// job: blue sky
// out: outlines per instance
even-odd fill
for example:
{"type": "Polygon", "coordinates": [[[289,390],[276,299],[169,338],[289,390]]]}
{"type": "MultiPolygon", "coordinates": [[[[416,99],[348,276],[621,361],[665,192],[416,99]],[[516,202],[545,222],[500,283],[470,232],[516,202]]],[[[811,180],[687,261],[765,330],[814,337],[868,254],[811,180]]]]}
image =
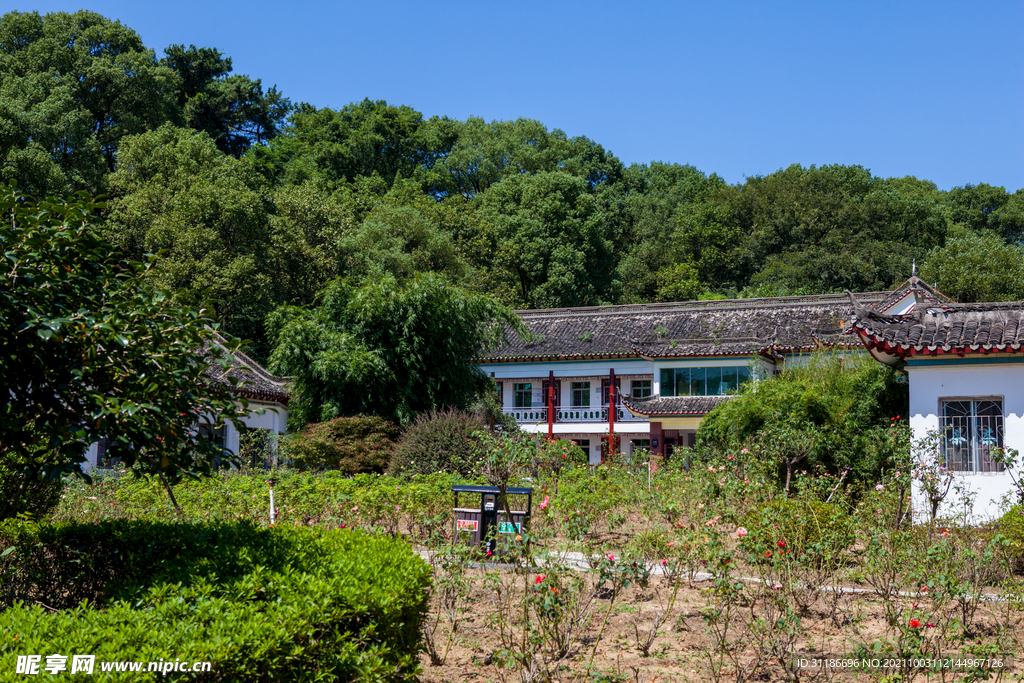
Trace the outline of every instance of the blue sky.
{"type": "MultiPolygon", "coordinates": [[[[429,116],[538,119],[548,126],[593,139],[627,163],[657,160],[690,164],[734,183],[793,164],[861,164],[880,176],[912,175],[933,180],[942,189],[982,181],[1014,191],[1024,186],[1024,2],[840,2],[496,2],[193,2],[156,3],[97,0],[85,6],[133,27],[158,54],[171,42],[215,47],[233,58],[235,70],[277,85],[289,98],[335,108],[367,97],[411,106],[429,116]]],[[[84,6],[59,0],[15,1],[14,7],[27,11],[73,11],[84,6]]]]}

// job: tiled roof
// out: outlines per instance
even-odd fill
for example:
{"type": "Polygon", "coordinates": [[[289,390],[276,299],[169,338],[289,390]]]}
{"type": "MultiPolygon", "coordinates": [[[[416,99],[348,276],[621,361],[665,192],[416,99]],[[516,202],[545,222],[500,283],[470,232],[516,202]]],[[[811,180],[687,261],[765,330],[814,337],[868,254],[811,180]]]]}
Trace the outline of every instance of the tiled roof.
{"type": "Polygon", "coordinates": [[[901,357],[917,354],[1019,352],[1024,342],[1024,302],[1001,302],[1003,303],[946,304],[917,307],[913,312],[903,315],[885,315],[858,305],[855,310],[852,327],[868,347],[901,357]]]}
{"type": "Polygon", "coordinates": [[[705,415],[716,407],[730,398],[730,396],[697,396],[675,397],[663,397],[656,395],[649,398],[643,399],[624,398],[623,402],[633,414],[649,416],[686,415],[705,415]]]}
{"type": "MultiPolygon", "coordinates": [[[[485,354],[481,361],[490,362],[606,357],[677,357],[769,354],[774,352],[817,348],[819,342],[835,343],[845,331],[844,322],[854,310],[845,295],[810,296],[708,301],[523,311],[518,312],[530,333],[525,340],[508,330],[506,344],[485,354]]],[[[870,305],[888,298],[889,292],[857,294],[859,303],[870,305]]]]}
{"type": "Polygon", "coordinates": [[[952,299],[945,295],[916,276],[913,275],[884,299],[872,305],[871,308],[877,311],[884,312],[889,308],[909,294],[914,293],[919,303],[939,304],[954,303],[952,299]]]}
{"type": "MultiPolygon", "coordinates": [[[[228,355],[235,367],[227,372],[216,362],[211,360],[204,372],[204,376],[209,381],[227,385],[234,393],[247,399],[268,401],[287,404],[289,397],[288,384],[289,378],[274,376],[241,351],[236,351],[228,355]],[[239,382],[233,386],[228,380],[229,376],[236,378],[239,382]]],[[[224,340],[217,335],[216,340],[219,342],[224,340]]]]}

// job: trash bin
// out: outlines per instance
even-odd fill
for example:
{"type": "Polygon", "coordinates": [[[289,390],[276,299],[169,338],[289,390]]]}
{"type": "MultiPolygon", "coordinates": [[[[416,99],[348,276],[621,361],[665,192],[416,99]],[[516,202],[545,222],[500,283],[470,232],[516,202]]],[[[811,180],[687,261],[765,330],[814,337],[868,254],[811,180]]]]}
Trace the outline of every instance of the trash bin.
{"type": "MultiPolygon", "coordinates": [[[[477,547],[487,542],[486,550],[495,552],[509,539],[513,539],[529,526],[530,513],[532,509],[532,488],[522,487],[507,487],[506,492],[511,519],[506,512],[498,487],[488,486],[456,485],[451,488],[455,496],[456,531],[466,544],[477,547]],[[460,507],[460,494],[479,494],[479,507],[460,507]]],[[[475,496],[469,499],[476,503],[475,496]]]]}

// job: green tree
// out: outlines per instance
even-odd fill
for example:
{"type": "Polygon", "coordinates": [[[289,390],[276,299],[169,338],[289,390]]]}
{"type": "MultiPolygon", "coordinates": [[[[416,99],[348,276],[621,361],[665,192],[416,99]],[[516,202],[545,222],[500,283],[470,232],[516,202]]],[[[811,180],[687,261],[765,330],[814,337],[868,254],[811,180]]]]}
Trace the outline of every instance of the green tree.
{"type": "Polygon", "coordinates": [[[60,12],[41,16],[37,13],[10,12],[0,18],[0,180],[17,180],[23,190],[37,196],[65,194],[82,189],[95,193],[105,190],[104,176],[114,170],[120,141],[126,136],[144,132],[176,117],[175,93],[180,81],[171,69],[159,64],[134,31],[101,15],[83,10],[72,14],[60,12]]]}
{"type": "Polygon", "coordinates": [[[1024,248],[1013,245],[1007,245],[999,235],[992,232],[973,232],[963,227],[953,227],[944,246],[936,248],[929,252],[921,268],[921,276],[926,282],[935,283],[942,292],[960,302],[1024,300],[1024,248]]]}
{"type": "Polygon", "coordinates": [[[584,179],[562,172],[544,172],[511,177],[492,187],[479,198],[481,215],[493,226],[495,238],[494,269],[500,272],[506,299],[533,308],[596,305],[617,301],[621,293],[621,282],[614,268],[614,258],[605,215],[584,179]]]}
{"type": "Polygon", "coordinates": [[[430,138],[420,134],[423,121],[421,113],[409,107],[389,105],[386,101],[366,101],[348,105],[340,110],[300,107],[292,117],[286,134],[275,139],[267,146],[253,149],[251,162],[262,173],[276,182],[297,183],[313,178],[320,178],[329,188],[336,189],[345,181],[351,182],[360,176],[379,175],[390,186],[398,176],[408,177],[429,158],[431,151],[425,144],[430,138]]]}
{"type": "Polygon", "coordinates": [[[343,415],[373,414],[406,424],[424,411],[443,407],[468,408],[482,392],[493,391],[493,383],[472,363],[488,345],[498,342],[506,324],[522,330],[518,317],[489,297],[461,290],[437,274],[419,274],[404,282],[387,275],[359,286],[337,280],[322,292],[320,305],[310,310],[284,306],[268,316],[267,324],[274,346],[270,364],[274,371],[295,377],[290,405],[293,428],[300,428],[311,422],[324,422],[343,415]]]}
{"type": "MultiPolygon", "coordinates": [[[[109,179],[113,193],[105,235],[135,259],[143,253],[162,252],[150,275],[168,287],[202,290],[215,302],[215,315],[231,334],[263,343],[263,320],[279,299],[274,283],[276,274],[270,272],[272,236],[269,217],[274,209],[262,178],[242,162],[221,153],[205,133],[167,126],[124,140],[119,168],[109,179]]],[[[257,355],[267,352],[260,346],[257,355]]]]}
{"type": "Polygon", "coordinates": [[[684,263],[677,263],[662,269],[657,274],[658,289],[656,295],[658,301],[691,301],[699,299],[707,290],[707,286],[698,279],[697,270],[692,264],[684,263]]]}
{"type": "Polygon", "coordinates": [[[188,127],[207,133],[225,153],[239,157],[254,145],[261,145],[274,138],[293,109],[291,102],[274,87],[264,92],[260,79],[252,80],[248,75],[229,75],[232,70],[232,60],[215,49],[175,44],[165,49],[165,56],[160,62],[178,74],[181,84],[177,93],[177,102],[181,110],[181,119],[188,127]]]}
{"type": "MultiPolygon", "coordinates": [[[[697,243],[685,254],[675,246],[676,228],[684,214],[692,212],[717,190],[725,186],[724,181],[716,175],[707,176],[692,166],[655,162],[648,165],[632,165],[624,171],[621,187],[621,228],[616,239],[616,253],[624,254],[617,266],[624,282],[624,301],[629,302],[643,302],[663,298],[657,292],[660,287],[659,272],[672,265],[674,259],[685,260],[696,258],[694,264],[706,259],[701,253],[704,242],[697,243]]],[[[716,265],[709,269],[719,277],[722,271],[716,265]]],[[[708,266],[701,264],[700,269],[709,270],[708,266]]]]}
{"type": "Polygon", "coordinates": [[[195,309],[183,295],[158,287],[146,274],[147,264],[120,261],[89,223],[97,205],[85,202],[30,204],[13,192],[0,199],[0,238],[5,264],[0,294],[0,336],[4,350],[0,362],[0,469],[18,473],[15,486],[7,478],[0,503],[0,519],[17,512],[22,496],[35,482],[53,480],[67,473],[79,472],[89,444],[104,436],[111,440],[107,455],[119,458],[139,474],[156,474],[167,486],[185,477],[209,472],[213,458],[222,455],[221,447],[196,436],[196,420],[218,424],[244,416],[245,400],[236,401],[228,387],[206,381],[204,374],[211,362],[229,368],[228,352],[237,345],[231,341],[224,347],[214,342],[215,324],[203,309],[195,309]]]}

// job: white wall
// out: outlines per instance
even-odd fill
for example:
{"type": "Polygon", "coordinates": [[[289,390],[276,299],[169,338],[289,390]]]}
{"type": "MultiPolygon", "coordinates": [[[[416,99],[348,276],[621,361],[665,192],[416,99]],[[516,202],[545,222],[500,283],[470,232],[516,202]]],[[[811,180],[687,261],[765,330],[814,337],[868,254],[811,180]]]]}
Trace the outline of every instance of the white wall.
{"type": "MultiPolygon", "coordinates": [[[[265,403],[249,399],[248,404],[249,412],[242,421],[248,428],[258,428],[271,430],[276,434],[285,434],[288,415],[288,411],[286,407],[276,403],[265,403]],[[263,414],[257,414],[262,410],[263,414]]],[[[225,446],[231,453],[237,453],[239,449],[239,432],[230,421],[225,426],[225,446]]],[[[88,449],[86,453],[87,462],[82,465],[86,471],[97,467],[98,445],[94,443],[88,449]]],[[[237,402],[236,406],[241,406],[237,402]]]]}
{"type": "MultiPolygon", "coordinates": [[[[1011,362],[975,364],[965,360],[964,362],[948,365],[908,365],[910,396],[910,423],[915,440],[924,438],[928,432],[939,428],[939,400],[949,398],[992,398],[1001,400],[1004,418],[1004,447],[1024,451],[1024,364],[1011,362]]],[[[1012,478],[1006,473],[979,473],[957,473],[958,479],[977,495],[973,510],[974,519],[981,521],[999,516],[998,500],[1013,488],[1012,478]]],[[[930,506],[921,492],[915,489],[915,512],[919,518],[927,518],[930,506]]],[[[940,507],[940,514],[954,513],[955,495],[952,491],[940,507]]]]}

